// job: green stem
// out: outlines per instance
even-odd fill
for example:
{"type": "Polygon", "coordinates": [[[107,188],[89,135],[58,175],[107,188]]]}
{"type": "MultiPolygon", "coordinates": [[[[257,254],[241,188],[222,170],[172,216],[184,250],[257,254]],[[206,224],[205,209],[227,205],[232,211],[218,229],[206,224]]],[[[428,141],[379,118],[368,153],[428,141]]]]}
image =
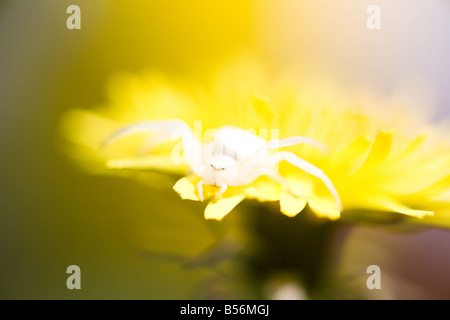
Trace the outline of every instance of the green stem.
{"type": "Polygon", "coordinates": [[[244,221],[244,228],[252,234],[251,241],[245,255],[245,261],[247,274],[262,298],[265,284],[272,279],[282,275],[288,275],[298,281],[306,292],[307,297],[311,298],[320,297],[326,297],[326,292],[323,292],[324,288],[328,287],[327,282],[329,277],[332,248],[334,236],[340,224],[326,219],[320,219],[307,208],[295,217],[291,218],[280,213],[278,207],[272,207],[266,204],[254,206],[247,212],[244,221]]]}

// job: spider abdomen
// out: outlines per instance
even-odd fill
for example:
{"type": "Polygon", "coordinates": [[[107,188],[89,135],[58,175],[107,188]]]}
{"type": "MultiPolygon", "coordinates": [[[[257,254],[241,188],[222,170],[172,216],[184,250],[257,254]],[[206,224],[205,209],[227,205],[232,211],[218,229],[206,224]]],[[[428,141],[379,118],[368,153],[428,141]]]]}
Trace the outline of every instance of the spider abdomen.
{"type": "Polygon", "coordinates": [[[240,128],[229,126],[219,128],[215,131],[213,139],[213,145],[212,156],[225,156],[230,157],[239,162],[244,162],[253,155],[265,145],[266,141],[260,137],[250,132],[240,128]]]}

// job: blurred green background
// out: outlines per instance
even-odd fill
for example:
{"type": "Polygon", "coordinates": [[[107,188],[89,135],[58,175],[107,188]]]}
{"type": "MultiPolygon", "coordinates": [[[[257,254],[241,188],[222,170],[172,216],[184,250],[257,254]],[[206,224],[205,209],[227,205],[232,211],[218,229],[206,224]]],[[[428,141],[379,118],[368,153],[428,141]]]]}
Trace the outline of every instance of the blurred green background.
{"type": "MultiPolygon", "coordinates": [[[[447,1],[430,1],[426,7],[419,1],[380,2],[383,11],[383,27],[378,34],[368,32],[365,25],[367,1],[338,1],[332,4],[321,1],[168,1],[4,0],[0,3],[0,135],[2,155],[0,170],[0,298],[8,299],[159,299],[255,297],[239,281],[241,274],[237,263],[223,263],[210,269],[207,262],[199,262],[200,267],[192,269],[193,260],[230,233],[240,236],[238,216],[219,223],[203,221],[201,205],[183,201],[168,187],[151,188],[117,177],[91,176],[80,170],[61,150],[62,139],[58,134],[59,121],[64,111],[74,108],[89,108],[105,103],[105,83],[117,72],[137,72],[150,69],[172,76],[187,76],[202,79],[208,75],[210,66],[235,57],[252,55],[263,61],[269,70],[294,69],[303,77],[331,74],[350,87],[364,85],[382,94],[391,94],[396,85],[406,79],[425,83],[436,110],[433,114],[436,118],[449,113],[450,94],[448,90],[450,63],[449,33],[450,9],[447,1]],[[81,9],[81,30],[66,29],[67,7],[76,3],[81,9]],[[73,263],[81,267],[81,290],[68,290],[66,268],[73,263]]],[[[341,230],[335,242],[343,256],[335,264],[336,269],[353,277],[345,283],[352,290],[365,290],[366,269],[369,264],[378,264],[386,274],[384,291],[365,293],[370,298],[450,298],[449,256],[441,253],[450,250],[450,234],[445,230],[429,229],[400,235],[385,227],[362,226],[341,230]]]]}

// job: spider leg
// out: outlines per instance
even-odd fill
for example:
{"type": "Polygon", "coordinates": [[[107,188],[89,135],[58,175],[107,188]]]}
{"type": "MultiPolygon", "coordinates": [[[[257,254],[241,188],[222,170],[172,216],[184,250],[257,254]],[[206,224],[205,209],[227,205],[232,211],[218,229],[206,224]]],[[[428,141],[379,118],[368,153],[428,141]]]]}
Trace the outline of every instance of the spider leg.
{"type": "Polygon", "coordinates": [[[335,199],[340,211],[342,211],[342,204],[339,196],[334,186],[331,181],[325,173],[320,169],[316,167],[310,163],[298,157],[294,154],[290,152],[286,151],[282,151],[271,155],[268,161],[270,166],[276,165],[278,163],[283,160],[300,169],[318,178],[323,182],[335,199]]]}
{"type": "Polygon", "coordinates": [[[200,200],[201,201],[203,202],[204,201],[203,188],[204,182],[205,184],[204,180],[200,180],[197,184],[198,196],[200,200]]]}
{"type": "Polygon", "coordinates": [[[294,136],[279,140],[277,139],[270,140],[256,151],[255,153],[246,160],[247,165],[242,169],[243,176],[246,177],[245,181],[251,180],[256,178],[257,173],[253,172],[256,167],[257,170],[266,157],[271,149],[275,149],[294,145],[304,143],[312,146],[324,152],[328,151],[327,150],[327,146],[321,142],[318,141],[311,138],[299,136],[294,136]]]}
{"type": "Polygon", "coordinates": [[[136,133],[143,133],[155,131],[162,131],[168,133],[172,132],[177,129],[186,126],[186,124],[180,120],[164,120],[162,121],[148,121],[140,122],[125,126],[117,130],[112,133],[102,142],[102,146],[106,146],[119,139],[128,135],[136,133]]]}
{"type": "Polygon", "coordinates": [[[276,139],[268,141],[268,148],[271,149],[277,148],[281,148],[294,145],[303,143],[314,147],[322,151],[322,152],[326,152],[327,150],[327,146],[323,143],[314,139],[306,137],[298,136],[291,136],[293,137],[288,137],[280,140],[276,140],[276,139]]]}
{"type": "Polygon", "coordinates": [[[168,141],[168,136],[166,133],[162,132],[157,134],[150,136],[146,138],[140,147],[139,152],[140,150],[140,154],[148,154],[152,152],[154,148],[168,141]]]}
{"type": "Polygon", "coordinates": [[[215,198],[215,199],[219,199],[227,189],[227,185],[222,185],[224,186],[221,186],[220,190],[216,193],[215,198]]]}
{"type": "Polygon", "coordinates": [[[195,173],[200,172],[202,165],[202,160],[201,162],[202,152],[201,143],[196,139],[190,127],[184,122],[180,120],[174,119],[173,120],[151,121],[141,122],[129,125],[121,128],[111,134],[103,141],[102,146],[103,147],[123,137],[136,133],[154,132],[153,131],[159,132],[155,142],[159,144],[174,138],[181,138],[184,151],[187,157],[189,164],[195,173]]]}

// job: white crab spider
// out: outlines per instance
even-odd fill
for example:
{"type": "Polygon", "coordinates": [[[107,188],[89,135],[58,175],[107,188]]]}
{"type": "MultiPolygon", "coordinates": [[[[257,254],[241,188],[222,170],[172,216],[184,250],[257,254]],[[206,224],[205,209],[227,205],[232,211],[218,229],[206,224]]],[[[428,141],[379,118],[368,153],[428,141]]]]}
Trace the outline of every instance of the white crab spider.
{"type": "Polygon", "coordinates": [[[248,185],[262,175],[268,175],[289,189],[289,187],[282,176],[278,174],[273,174],[273,168],[283,160],[321,180],[333,196],[341,212],[342,205],[338,194],[332,182],[324,172],[310,163],[298,157],[293,153],[288,151],[270,152],[274,149],[304,143],[322,150],[327,148],[321,143],[308,137],[294,136],[278,140],[271,140],[267,141],[257,135],[243,129],[231,126],[224,126],[215,130],[212,142],[202,143],[196,138],[192,130],[185,122],[176,119],[171,120],[139,122],[122,128],[114,132],[104,141],[104,145],[108,144],[117,139],[133,133],[144,132],[160,132],[155,141],[161,143],[175,138],[181,138],[183,150],[192,171],[201,178],[197,185],[199,200],[204,201],[203,185],[212,185],[220,188],[215,197],[219,199],[229,186],[241,186],[248,185]]]}

